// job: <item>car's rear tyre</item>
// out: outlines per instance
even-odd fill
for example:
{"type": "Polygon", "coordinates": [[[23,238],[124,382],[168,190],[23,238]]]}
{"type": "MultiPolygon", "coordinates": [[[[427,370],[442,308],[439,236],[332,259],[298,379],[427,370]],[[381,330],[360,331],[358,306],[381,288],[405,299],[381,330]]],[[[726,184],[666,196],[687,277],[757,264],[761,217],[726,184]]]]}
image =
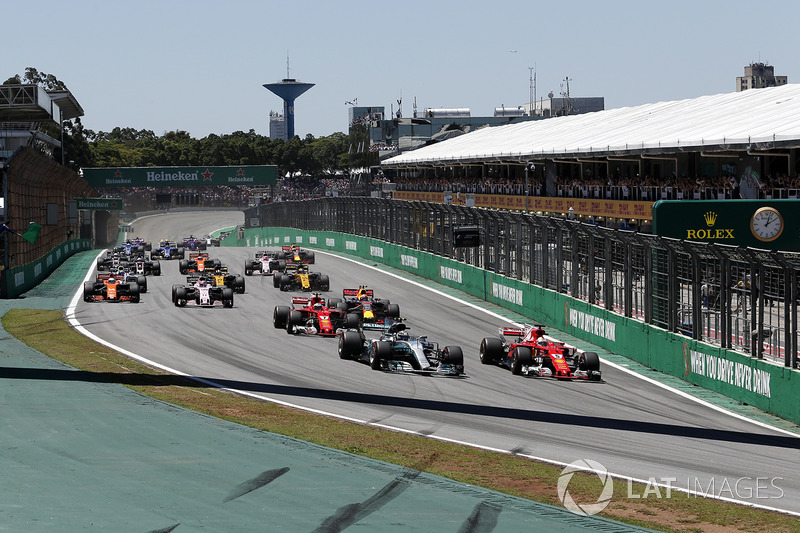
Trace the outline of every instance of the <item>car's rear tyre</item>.
{"type": "Polygon", "coordinates": [[[276,289],[281,287],[281,282],[283,275],[284,274],[276,273],[273,278],[273,285],[276,289]]]}
{"type": "Polygon", "coordinates": [[[245,260],[244,265],[244,275],[246,276],[250,276],[253,274],[253,270],[252,263],[250,260],[245,260]]]}
{"type": "Polygon", "coordinates": [[[306,261],[303,261],[309,264],[314,264],[315,262],[315,255],[313,251],[307,251],[306,254],[306,261]]]}
{"type": "Polygon", "coordinates": [[[161,274],[161,267],[160,263],[161,262],[155,261],[152,267],[151,271],[153,276],[160,276],[161,274]]]}
{"type": "Polygon", "coordinates": [[[187,260],[181,259],[179,262],[179,272],[183,275],[187,274],[189,267],[189,263],[187,260]]]}
{"type": "Polygon", "coordinates": [[[385,316],[392,318],[400,318],[400,309],[398,304],[388,304],[386,307],[385,316]]]}
{"type": "Polygon", "coordinates": [[[343,301],[339,298],[328,298],[326,301],[326,306],[329,308],[333,309],[337,308],[337,304],[343,301]]]}
{"type": "Polygon", "coordinates": [[[503,347],[501,339],[490,337],[489,338],[485,338],[481,341],[480,350],[480,360],[482,364],[495,364],[499,361],[503,354],[503,347]]]}
{"type": "Polygon", "coordinates": [[[343,331],[339,339],[339,345],[338,350],[340,359],[356,359],[360,354],[363,347],[361,336],[357,331],[343,331]]]}
{"type": "Polygon", "coordinates": [[[336,303],[334,307],[339,311],[346,313],[348,312],[349,308],[348,304],[345,302],[340,301],[336,303]]]}
{"type": "Polygon", "coordinates": [[[329,276],[327,275],[320,275],[318,283],[319,290],[324,291],[329,291],[330,289],[330,285],[329,276]]]}
{"type": "Polygon", "coordinates": [[[245,292],[245,281],[244,277],[237,275],[235,278],[234,285],[234,291],[240,294],[244,294],[245,292]]]}
{"type": "Polygon", "coordinates": [[[520,375],[524,366],[531,366],[533,362],[532,352],[530,348],[526,346],[516,346],[511,353],[511,372],[515,375],[520,375]]]}
{"type": "Polygon", "coordinates": [[[137,276],[137,283],[139,287],[140,292],[144,293],[147,292],[147,280],[146,276],[142,275],[141,276],[137,276]]]}
{"type": "Polygon", "coordinates": [[[302,324],[303,320],[302,313],[296,310],[291,310],[288,316],[286,327],[287,333],[292,334],[294,331],[294,327],[302,324]]]}
{"type": "Polygon", "coordinates": [[[234,304],[234,292],[232,288],[225,287],[222,291],[221,298],[223,305],[223,307],[228,308],[232,308],[234,304]]]}
{"type": "Polygon", "coordinates": [[[462,349],[458,346],[446,346],[443,350],[442,354],[444,363],[460,366],[463,366],[464,362],[463,353],[462,349]]]}
{"type": "Polygon", "coordinates": [[[291,308],[287,306],[275,306],[273,314],[273,324],[274,328],[279,329],[285,329],[288,319],[291,308]]]}
{"type": "Polygon", "coordinates": [[[382,341],[374,341],[370,356],[370,365],[373,370],[377,370],[381,369],[381,361],[386,360],[391,358],[392,351],[391,346],[388,342],[382,341]]]}

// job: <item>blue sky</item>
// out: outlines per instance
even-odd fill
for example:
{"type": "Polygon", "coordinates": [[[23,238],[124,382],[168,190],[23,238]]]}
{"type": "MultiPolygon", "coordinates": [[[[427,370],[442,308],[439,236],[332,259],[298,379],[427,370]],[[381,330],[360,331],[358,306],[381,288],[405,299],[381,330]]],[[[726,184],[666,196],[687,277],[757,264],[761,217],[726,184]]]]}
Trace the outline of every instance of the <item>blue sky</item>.
{"type": "Polygon", "coordinates": [[[261,86],[286,78],[288,53],[291,78],[317,85],[296,100],[295,133],[319,137],[347,129],[347,102],[357,98],[359,106],[385,106],[387,111],[402,97],[403,116],[411,116],[415,99],[418,111],[431,107],[468,107],[473,116],[492,116],[495,107],[521,105],[530,99],[530,68],[535,66],[538,97],[561,92],[568,77],[571,96],[604,96],[607,109],[735,91],[735,79],[748,63],[760,61],[775,66],[775,74],[788,76],[790,83],[800,83],[800,55],[796,54],[800,3],[777,1],[706,0],[661,2],[621,1],[557,3],[526,0],[464,1],[259,1],[253,0],[193,1],[37,0],[4,8],[2,80],[31,66],[64,80],[85,110],[84,127],[105,132],[117,126],[152,130],[157,134],[184,129],[196,138],[252,129],[267,136],[269,111],[282,112],[282,101],[261,86]]]}

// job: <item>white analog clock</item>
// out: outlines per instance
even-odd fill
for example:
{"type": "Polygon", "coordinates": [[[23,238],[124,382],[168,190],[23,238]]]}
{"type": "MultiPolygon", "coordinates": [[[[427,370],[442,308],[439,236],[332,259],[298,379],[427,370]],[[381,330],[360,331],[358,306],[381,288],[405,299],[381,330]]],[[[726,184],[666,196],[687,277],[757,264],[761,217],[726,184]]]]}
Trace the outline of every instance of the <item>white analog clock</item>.
{"type": "Polygon", "coordinates": [[[751,230],[754,236],[758,239],[765,242],[772,242],[780,236],[784,228],[784,221],[780,213],[774,207],[762,207],[755,211],[751,219],[751,230]]]}

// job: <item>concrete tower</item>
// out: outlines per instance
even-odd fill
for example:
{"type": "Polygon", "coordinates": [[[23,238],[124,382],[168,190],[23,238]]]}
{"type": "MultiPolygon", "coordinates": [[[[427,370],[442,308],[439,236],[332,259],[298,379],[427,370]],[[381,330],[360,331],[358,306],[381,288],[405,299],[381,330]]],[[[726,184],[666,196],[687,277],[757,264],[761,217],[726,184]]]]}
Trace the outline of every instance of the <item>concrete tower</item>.
{"type": "Polygon", "coordinates": [[[315,85],[311,83],[302,83],[290,78],[286,78],[276,83],[264,84],[263,86],[281,98],[284,102],[284,119],[286,131],[286,140],[293,138],[295,134],[294,123],[294,100],[315,85]]]}

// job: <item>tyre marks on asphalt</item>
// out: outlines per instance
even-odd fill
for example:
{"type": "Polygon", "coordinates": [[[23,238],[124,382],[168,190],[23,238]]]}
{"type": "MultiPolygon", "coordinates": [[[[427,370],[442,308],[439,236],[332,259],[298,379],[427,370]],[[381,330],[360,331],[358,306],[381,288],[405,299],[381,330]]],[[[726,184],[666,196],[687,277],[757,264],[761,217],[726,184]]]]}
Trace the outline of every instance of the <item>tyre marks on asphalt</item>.
{"type": "Polygon", "coordinates": [[[265,486],[281,476],[289,472],[290,468],[288,467],[282,467],[284,468],[269,470],[264,472],[255,477],[240,484],[231,491],[223,501],[223,503],[233,500],[265,486]]]}
{"type": "Polygon", "coordinates": [[[498,522],[498,518],[502,508],[494,504],[486,502],[480,502],[473,510],[470,516],[463,525],[459,528],[458,533],[488,533],[494,531],[498,522]]]}

